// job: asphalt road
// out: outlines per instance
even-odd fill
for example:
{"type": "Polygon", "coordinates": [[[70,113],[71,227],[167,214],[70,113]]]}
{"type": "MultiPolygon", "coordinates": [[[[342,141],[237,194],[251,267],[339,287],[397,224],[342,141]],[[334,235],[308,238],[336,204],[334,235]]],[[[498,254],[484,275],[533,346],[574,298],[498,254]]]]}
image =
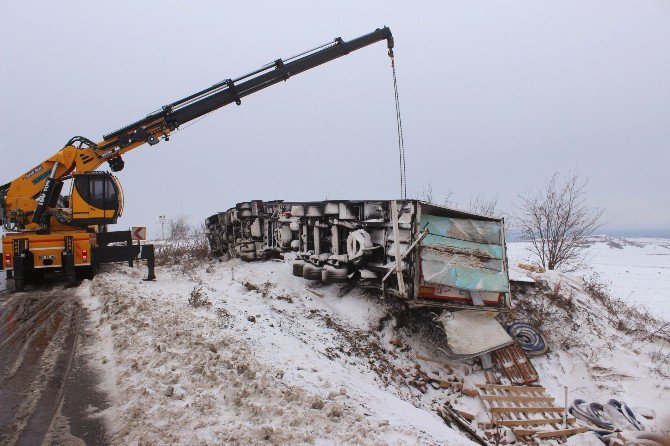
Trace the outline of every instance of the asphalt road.
{"type": "Polygon", "coordinates": [[[87,316],[74,289],[64,289],[62,280],[28,288],[27,292],[13,293],[6,291],[4,273],[0,283],[0,445],[108,445],[104,424],[98,413],[108,407],[104,394],[96,390],[97,378],[87,364],[83,352],[86,340],[82,332],[87,322],[87,316]]]}

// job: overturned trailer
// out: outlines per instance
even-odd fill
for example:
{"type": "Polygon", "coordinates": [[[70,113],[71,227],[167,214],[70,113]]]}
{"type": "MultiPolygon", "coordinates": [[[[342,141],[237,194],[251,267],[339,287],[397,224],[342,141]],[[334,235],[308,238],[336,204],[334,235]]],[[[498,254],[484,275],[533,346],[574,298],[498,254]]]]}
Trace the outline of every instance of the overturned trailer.
{"type": "Polygon", "coordinates": [[[361,286],[374,287],[405,300],[410,307],[481,308],[496,310],[510,308],[510,296],[503,219],[473,214],[417,200],[365,200],[357,201],[331,200],[319,202],[255,201],[239,203],[233,208],[206,218],[206,230],[213,255],[224,258],[237,257],[246,260],[259,260],[277,256],[287,252],[295,252],[294,274],[305,278],[329,283],[355,281],[361,286]]]}

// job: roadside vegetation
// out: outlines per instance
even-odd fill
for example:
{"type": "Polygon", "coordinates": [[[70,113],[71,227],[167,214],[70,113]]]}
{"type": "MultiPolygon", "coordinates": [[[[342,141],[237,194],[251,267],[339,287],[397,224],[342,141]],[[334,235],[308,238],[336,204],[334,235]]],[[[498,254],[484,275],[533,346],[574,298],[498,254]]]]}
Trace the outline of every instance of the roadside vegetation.
{"type": "Polygon", "coordinates": [[[204,225],[192,226],[189,222],[189,216],[185,215],[179,215],[168,219],[168,239],[157,245],[156,256],[156,264],[160,266],[180,265],[187,266],[193,266],[202,262],[210,258],[209,246],[205,231],[204,225]]]}

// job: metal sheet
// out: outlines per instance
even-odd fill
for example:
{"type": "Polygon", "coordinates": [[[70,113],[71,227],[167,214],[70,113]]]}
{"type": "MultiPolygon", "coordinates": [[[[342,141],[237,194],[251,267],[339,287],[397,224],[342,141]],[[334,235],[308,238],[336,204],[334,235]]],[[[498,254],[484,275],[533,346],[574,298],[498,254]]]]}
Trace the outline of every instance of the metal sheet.
{"type": "Polygon", "coordinates": [[[461,219],[422,214],[420,225],[429,229],[429,235],[422,240],[420,255],[423,282],[450,286],[471,291],[509,292],[509,280],[504,264],[501,221],[482,221],[474,219],[461,219]]]}
{"type": "Polygon", "coordinates": [[[421,253],[421,261],[422,275],[425,282],[452,286],[460,289],[482,291],[509,292],[509,283],[506,272],[487,268],[480,259],[475,258],[470,261],[463,261],[463,257],[454,257],[447,254],[437,253],[430,249],[422,248],[421,253]]]}
{"type": "Polygon", "coordinates": [[[478,243],[501,245],[501,237],[501,223],[496,221],[485,221],[470,219],[461,219],[425,214],[421,216],[421,227],[423,228],[426,224],[430,234],[460,240],[478,243]]]}
{"type": "Polygon", "coordinates": [[[429,233],[422,241],[421,246],[429,246],[435,250],[456,253],[466,253],[478,256],[499,259],[503,259],[503,249],[501,245],[488,244],[478,243],[454,239],[449,238],[442,236],[437,236],[429,233]]]}
{"type": "Polygon", "coordinates": [[[482,311],[471,311],[465,310],[451,313],[446,311],[436,320],[442,324],[447,337],[447,342],[451,359],[466,359],[490,352],[510,344],[514,341],[499,323],[487,313],[482,311]]]}

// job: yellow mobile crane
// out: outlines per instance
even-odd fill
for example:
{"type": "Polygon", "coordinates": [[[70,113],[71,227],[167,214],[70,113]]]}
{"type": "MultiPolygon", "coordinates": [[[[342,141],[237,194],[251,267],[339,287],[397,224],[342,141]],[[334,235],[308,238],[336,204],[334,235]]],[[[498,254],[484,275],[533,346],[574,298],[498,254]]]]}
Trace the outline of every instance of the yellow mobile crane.
{"type": "Polygon", "coordinates": [[[113,173],[124,168],[123,154],[145,144],[156,145],[161,139],[169,140],[169,135],[180,126],[231,103],[241,104],[242,98],[308,70],[380,41],[387,40],[389,57],[393,58],[393,38],[390,30],[385,27],[349,41],[338,39],[285,60],[280,59],[236,79],[229,79],[165,106],[145,118],[103,136],[103,140],[97,143],[80,136],[73,137],[55,154],[9,183],[0,186],[0,215],[5,232],[2,238],[2,266],[8,277],[14,279],[16,291],[23,290],[26,282],[38,278],[47,270],[63,270],[67,275],[69,285],[75,284],[78,276],[92,276],[100,263],[131,261],[139,257],[147,260],[149,269],[147,280],[154,280],[154,245],[132,245],[130,231],[106,231],[107,225],[116,223],[123,210],[123,193],[117,178],[111,173],[96,170],[106,161],[113,173]],[[60,195],[66,180],[71,180],[70,194],[64,197],[60,195]]]}

